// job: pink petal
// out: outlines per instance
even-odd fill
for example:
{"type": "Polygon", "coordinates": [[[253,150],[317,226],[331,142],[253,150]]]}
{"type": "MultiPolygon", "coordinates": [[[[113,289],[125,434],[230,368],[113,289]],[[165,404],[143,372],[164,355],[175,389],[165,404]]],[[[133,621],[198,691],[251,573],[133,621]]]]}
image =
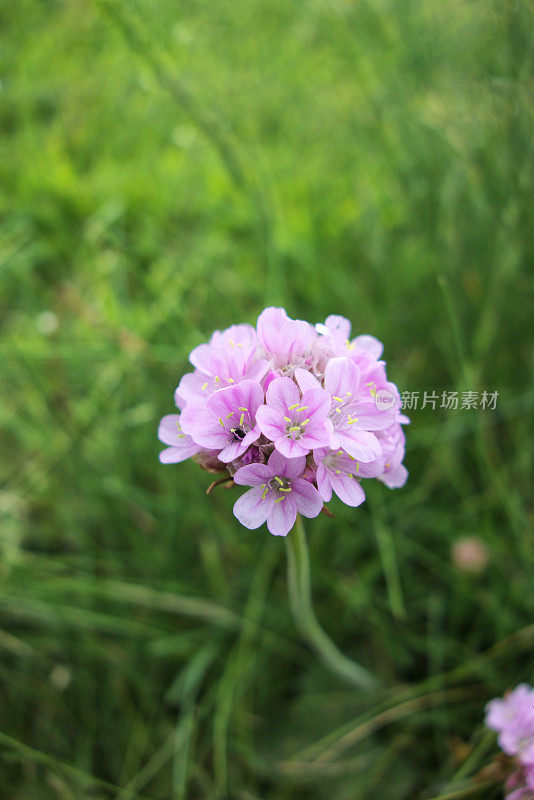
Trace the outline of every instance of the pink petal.
{"type": "Polygon", "coordinates": [[[408,476],[408,471],[404,465],[401,464],[394,469],[388,472],[384,472],[382,475],[378,476],[383,483],[390,488],[402,488],[406,483],[408,476]]]}
{"type": "Polygon", "coordinates": [[[321,496],[325,502],[330,502],[332,495],[332,489],[330,481],[330,473],[326,469],[322,463],[318,465],[316,479],[319,492],[320,492],[321,496]]]}
{"type": "Polygon", "coordinates": [[[286,416],[288,407],[300,401],[300,393],[295,383],[289,378],[283,376],[272,381],[268,386],[266,398],[267,405],[275,409],[286,416]]]}
{"type": "Polygon", "coordinates": [[[235,483],[239,485],[258,486],[262,484],[266,484],[275,474],[270,466],[259,463],[253,463],[242,467],[236,472],[233,479],[235,483]]]}
{"type": "Polygon", "coordinates": [[[275,444],[276,450],[287,459],[293,459],[297,457],[307,455],[310,449],[301,443],[303,440],[297,440],[287,437],[280,437],[276,439],[275,444]]]}
{"type": "Polygon", "coordinates": [[[312,390],[321,388],[321,384],[312,373],[302,368],[296,368],[294,374],[294,375],[302,393],[312,390]]]}
{"type": "Polygon", "coordinates": [[[238,499],[234,505],[233,512],[236,517],[243,526],[250,529],[254,529],[260,527],[267,519],[272,512],[275,498],[272,490],[263,498],[263,490],[260,485],[247,491],[238,499]]]}
{"type": "Polygon", "coordinates": [[[235,440],[228,443],[221,451],[218,456],[219,460],[224,463],[228,463],[236,459],[244,452],[246,448],[243,444],[241,440],[235,440]]]}
{"type": "Polygon", "coordinates": [[[374,402],[366,402],[362,403],[358,403],[355,410],[351,414],[358,419],[354,427],[368,431],[379,430],[383,430],[387,428],[394,422],[395,418],[394,411],[389,409],[379,410],[374,402]]]}
{"type": "Polygon", "coordinates": [[[184,437],[181,431],[179,423],[180,417],[178,414],[171,414],[163,417],[160,421],[157,434],[160,441],[168,445],[175,446],[179,446],[184,437]]]}
{"type": "Polygon", "coordinates": [[[194,455],[199,452],[201,448],[189,439],[188,440],[188,445],[183,447],[169,447],[160,452],[159,459],[162,464],[175,463],[179,463],[194,455]]]}
{"type": "Polygon", "coordinates": [[[376,436],[371,433],[364,431],[354,431],[349,434],[345,431],[338,431],[338,437],[341,443],[341,447],[350,455],[359,461],[368,462],[373,461],[382,454],[382,448],[376,436]]]}
{"type": "Polygon", "coordinates": [[[201,344],[192,350],[189,356],[189,360],[194,367],[207,375],[213,374],[212,372],[213,348],[207,344],[201,344]]]}
{"type": "Polygon", "coordinates": [[[366,351],[374,358],[378,360],[383,352],[383,344],[373,336],[367,335],[360,335],[353,339],[351,344],[366,351]]]}
{"type": "MultiPolygon", "coordinates": [[[[297,513],[296,508],[287,496],[280,502],[274,503],[267,519],[267,526],[269,531],[274,535],[286,536],[293,526],[295,522],[297,513]]],[[[275,494],[281,494],[277,492],[275,494]]]]}
{"type": "Polygon", "coordinates": [[[285,322],[288,318],[284,308],[267,307],[260,315],[257,322],[257,329],[258,339],[267,352],[279,352],[280,343],[279,338],[279,332],[285,322]]]}
{"type": "Polygon", "coordinates": [[[349,340],[351,329],[351,324],[349,320],[341,316],[335,315],[329,315],[325,321],[325,326],[328,330],[329,333],[346,341],[349,340]]]}
{"type": "Polygon", "coordinates": [[[306,460],[304,457],[286,458],[278,452],[275,449],[268,460],[268,467],[271,471],[271,476],[277,475],[289,478],[296,478],[300,476],[304,470],[306,465],[306,460]]]}
{"type": "Polygon", "coordinates": [[[324,382],[325,389],[333,396],[344,398],[351,395],[354,397],[359,385],[360,377],[360,373],[358,368],[349,358],[340,357],[330,359],[326,367],[324,382]]]}
{"type": "Polygon", "coordinates": [[[285,435],[285,428],[283,416],[279,411],[267,406],[261,406],[257,409],[256,416],[256,421],[262,433],[271,441],[275,441],[279,438],[285,435]]]}
{"type": "Polygon", "coordinates": [[[295,505],[298,512],[309,518],[314,518],[320,513],[323,506],[323,500],[318,490],[312,484],[305,480],[297,478],[291,481],[291,500],[295,505]]]}
{"type": "Polygon", "coordinates": [[[331,408],[331,399],[329,393],[320,388],[306,391],[302,396],[301,406],[307,406],[305,412],[301,412],[298,416],[313,417],[318,421],[325,420],[331,408]]]}
{"type": "Polygon", "coordinates": [[[331,485],[333,490],[344,503],[352,507],[356,507],[365,501],[365,494],[359,482],[345,474],[331,474],[330,479],[331,485]]]}

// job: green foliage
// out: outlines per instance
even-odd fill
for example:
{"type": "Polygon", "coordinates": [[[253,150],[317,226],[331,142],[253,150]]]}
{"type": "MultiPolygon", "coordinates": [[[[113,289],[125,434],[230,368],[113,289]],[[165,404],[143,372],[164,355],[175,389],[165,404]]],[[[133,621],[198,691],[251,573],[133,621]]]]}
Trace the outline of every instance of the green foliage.
{"type": "Polygon", "coordinates": [[[440,796],[497,798],[495,784],[467,782],[497,752],[481,728],[485,701],[533,675],[532,406],[532,187],[532,7],[524,0],[276,0],[201,2],[165,0],[4,0],[0,5],[2,35],[0,203],[1,448],[0,481],[0,795],[8,800],[163,800],[227,798],[249,800],[424,800],[440,796]],[[369,485],[367,504],[354,511],[332,502],[336,516],[308,523],[317,617],[340,648],[379,675],[385,689],[363,694],[333,677],[300,641],[289,612],[283,544],[263,531],[245,532],[232,517],[233,490],[204,495],[210,478],[192,463],[163,467],[157,462],[156,422],[173,408],[172,393],[192,347],[234,321],[253,321],[265,304],[283,304],[291,315],[316,321],[338,312],[384,342],[389,373],[403,390],[499,390],[497,411],[415,410],[408,433],[409,484],[400,492],[369,485]],[[466,535],[479,537],[489,549],[489,566],[478,576],[461,573],[451,561],[451,544],[466,535]]]}

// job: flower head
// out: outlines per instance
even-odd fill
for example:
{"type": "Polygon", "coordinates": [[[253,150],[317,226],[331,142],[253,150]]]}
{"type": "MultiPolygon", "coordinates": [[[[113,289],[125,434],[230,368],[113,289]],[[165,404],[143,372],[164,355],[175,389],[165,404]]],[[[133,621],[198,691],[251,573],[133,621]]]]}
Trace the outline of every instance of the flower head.
{"type": "Polygon", "coordinates": [[[507,755],[515,758],[518,769],[509,778],[506,788],[507,792],[506,797],[515,800],[532,800],[534,796],[534,689],[526,684],[520,684],[512,691],[508,692],[501,698],[496,698],[487,703],[485,725],[498,733],[498,742],[501,748],[507,755]]]}
{"type": "Polygon", "coordinates": [[[373,336],[361,335],[350,340],[351,326],[347,319],[333,315],[315,327],[304,321],[290,319],[284,309],[271,307],[260,313],[256,329],[243,323],[213,333],[209,341],[194,348],[189,357],[193,370],[182,377],[175,392],[175,402],[181,413],[168,415],[162,418],[157,436],[168,446],[159,456],[163,463],[179,462],[191,456],[208,472],[225,472],[234,483],[251,487],[235,504],[234,513],[246,527],[254,528],[266,521],[270,532],[284,536],[294,523],[297,513],[315,517],[334,492],[342,501],[354,507],[366,499],[360,480],[375,477],[392,488],[404,485],[407,475],[403,462],[405,438],[400,425],[408,421],[401,415],[398,389],[387,380],[384,361],[379,361],[383,347],[373,336]]]}

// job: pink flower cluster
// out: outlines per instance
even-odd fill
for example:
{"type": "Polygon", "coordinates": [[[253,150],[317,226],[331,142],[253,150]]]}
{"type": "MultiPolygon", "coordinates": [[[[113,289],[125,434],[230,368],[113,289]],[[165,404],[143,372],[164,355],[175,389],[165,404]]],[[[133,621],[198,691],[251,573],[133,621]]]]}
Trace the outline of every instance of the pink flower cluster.
{"type": "Polygon", "coordinates": [[[503,752],[517,760],[518,768],[509,778],[505,787],[506,796],[507,800],[534,800],[534,689],[526,684],[520,684],[513,691],[509,692],[502,698],[497,698],[490,701],[486,707],[486,726],[498,732],[498,742],[503,752]]]}
{"type": "Polygon", "coordinates": [[[334,493],[349,506],[359,506],[366,498],[359,479],[376,477],[392,489],[403,486],[408,476],[403,463],[405,440],[401,425],[409,420],[400,414],[401,400],[396,386],[387,380],[381,342],[364,334],[350,340],[351,322],[335,315],[315,327],[304,321],[289,319],[284,309],[270,307],[260,313],[256,329],[243,323],[214,333],[209,342],[194,348],[189,357],[195,371],[183,375],[175,393],[175,402],[181,413],[164,416],[160,423],[157,437],[169,447],[160,453],[161,463],[176,463],[193,456],[208,471],[225,471],[235,484],[251,487],[235,503],[234,514],[243,525],[253,530],[266,522],[271,534],[286,535],[293,526],[297,513],[315,518],[334,493]]]}

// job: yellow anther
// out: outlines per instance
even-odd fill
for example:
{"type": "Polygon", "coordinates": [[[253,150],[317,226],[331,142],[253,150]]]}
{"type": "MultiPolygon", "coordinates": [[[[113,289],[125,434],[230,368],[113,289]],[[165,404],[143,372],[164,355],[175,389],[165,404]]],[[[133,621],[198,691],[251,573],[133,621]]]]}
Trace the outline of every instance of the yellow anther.
{"type": "Polygon", "coordinates": [[[386,463],[385,466],[385,468],[389,468],[390,467],[390,463],[386,463]]]}
{"type": "Polygon", "coordinates": [[[242,413],[240,417],[240,419],[239,424],[242,429],[244,422],[244,413],[242,413]]]}
{"type": "Polygon", "coordinates": [[[298,402],[288,407],[288,410],[293,410],[299,406],[299,404],[298,402]]]}
{"type": "Polygon", "coordinates": [[[240,407],[237,409],[243,412],[247,412],[249,410],[245,407],[240,407]]]}
{"type": "Polygon", "coordinates": [[[341,471],[340,470],[335,470],[335,474],[339,474],[337,475],[341,474],[341,471]]]}
{"type": "Polygon", "coordinates": [[[300,412],[308,409],[310,407],[306,406],[301,406],[298,410],[298,412],[300,412]]]}
{"type": "Polygon", "coordinates": [[[204,390],[207,388],[208,384],[206,381],[202,386],[201,389],[204,390]]]}
{"type": "Polygon", "coordinates": [[[234,383],[234,379],[232,378],[228,378],[228,383],[232,384],[234,383]]]}
{"type": "Polygon", "coordinates": [[[304,427],[306,425],[310,422],[310,418],[307,418],[307,419],[303,421],[300,423],[300,427],[304,427]]]}
{"type": "Polygon", "coordinates": [[[348,391],[346,394],[347,398],[348,397],[352,396],[352,392],[348,391]]]}
{"type": "Polygon", "coordinates": [[[340,449],[337,454],[339,455],[343,455],[343,451],[344,450],[340,449]]]}
{"type": "Polygon", "coordinates": [[[333,396],[333,399],[337,401],[338,402],[343,402],[343,398],[342,398],[338,396],[333,396]]]}
{"type": "Polygon", "coordinates": [[[224,422],[222,418],[220,417],[219,416],[219,421],[221,426],[224,428],[224,422]]]}
{"type": "Polygon", "coordinates": [[[220,381],[220,380],[219,376],[215,376],[215,380],[218,384],[220,381]]]}
{"type": "Polygon", "coordinates": [[[300,430],[300,426],[298,424],[297,426],[293,426],[288,429],[288,432],[292,433],[301,431],[300,430]]]}
{"type": "Polygon", "coordinates": [[[275,499],[275,504],[280,502],[284,500],[285,498],[286,497],[283,496],[279,497],[276,501],[275,499]]]}
{"type": "Polygon", "coordinates": [[[230,419],[233,415],[234,412],[230,412],[226,417],[226,419],[230,419]]]}
{"type": "Polygon", "coordinates": [[[229,341],[231,347],[234,348],[235,346],[235,344],[233,340],[231,338],[229,341]]]}
{"type": "Polygon", "coordinates": [[[357,462],[356,463],[356,472],[358,472],[360,467],[360,465],[359,461],[357,462]]]}
{"type": "Polygon", "coordinates": [[[336,408],[336,412],[339,414],[341,414],[341,412],[340,408],[336,408]]]}
{"type": "Polygon", "coordinates": [[[281,492],[285,492],[287,493],[292,491],[291,487],[283,488],[282,487],[278,490],[281,492]]]}
{"type": "Polygon", "coordinates": [[[291,423],[291,419],[288,417],[284,417],[284,419],[287,423],[291,423]]]}
{"type": "Polygon", "coordinates": [[[283,482],[281,478],[277,476],[275,476],[275,480],[282,486],[283,486],[283,482]]]}
{"type": "Polygon", "coordinates": [[[350,473],[347,473],[347,474],[349,478],[354,478],[354,475],[350,473]]]}

